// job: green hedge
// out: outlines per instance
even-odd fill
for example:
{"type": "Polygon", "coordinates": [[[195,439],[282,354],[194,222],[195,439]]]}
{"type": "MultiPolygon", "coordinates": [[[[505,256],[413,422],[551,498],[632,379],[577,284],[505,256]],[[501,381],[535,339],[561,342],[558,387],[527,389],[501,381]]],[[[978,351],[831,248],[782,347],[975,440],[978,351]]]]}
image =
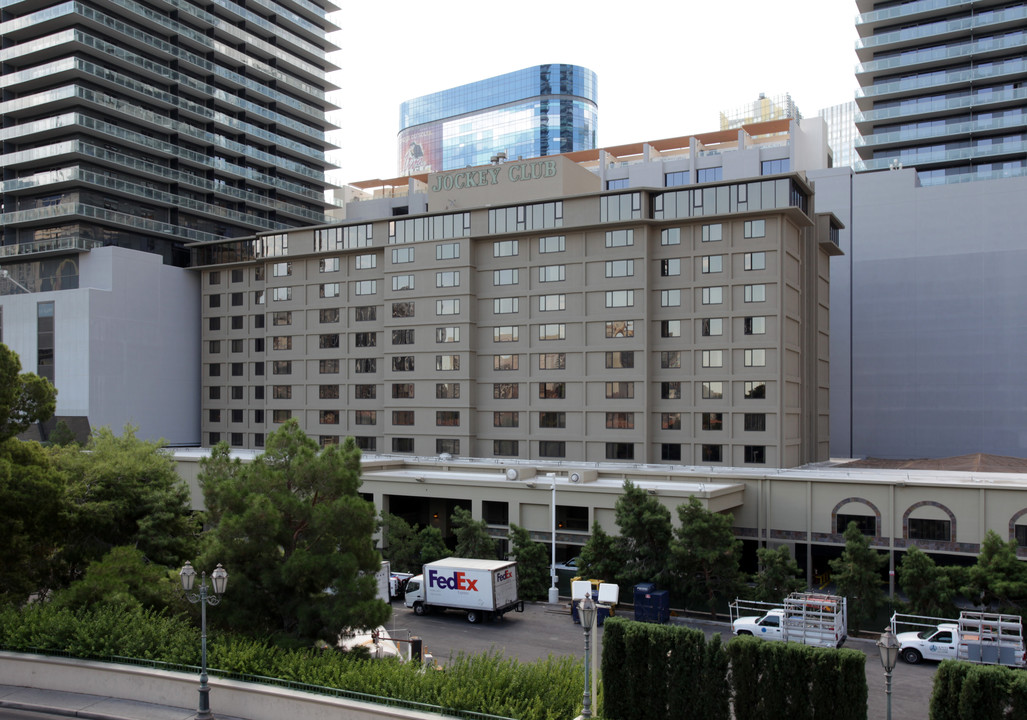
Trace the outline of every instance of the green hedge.
{"type": "Polygon", "coordinates": [[[930,707],[930,720],[1006,720],[1010,718],[1027,718],[1027,673],[1000,666],[986,666],[949,660],[941,663],[935,675],[930,707]]]}
{"type": "MultiPolygon", "coordinates": [[[[522,663],[493,653],[475,656],[459,656],[446,664],[443,671],[423,671],[419,666],[392,660],[370,660],[343,653],[311,649],[287,650],[247,638],[229,636],[219,632],[207,641],[211,674],[228,673],[283,679],[287,681],[427,704],[449,709],[482,713],[524,720],[568,720],[580,712],[584,672],[580,660],[552,657],[533,663],[522,663]]],[[[34,604],[21,610],[8,608],[0,612],[0,646],[11,651],[57,651],[84,658],[126,657],[193,666],[200,664],[199,632],[190,622],[150,612],[105,607],[75,611],[34,604]]]]}

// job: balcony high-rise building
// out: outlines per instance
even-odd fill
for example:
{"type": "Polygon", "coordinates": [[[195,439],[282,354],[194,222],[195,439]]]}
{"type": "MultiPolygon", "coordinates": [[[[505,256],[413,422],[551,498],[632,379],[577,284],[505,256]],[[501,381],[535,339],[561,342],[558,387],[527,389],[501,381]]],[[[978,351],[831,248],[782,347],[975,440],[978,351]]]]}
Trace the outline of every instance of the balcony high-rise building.
{"type": "Polygon", "coordinates": [[[915,0],[911,2],[857,0],[859,81],[857,126],[862,137],[856,146],[861,160],[858,171],[915,166],[924,185],[1027,174],[1027,3],[1004,0],[915,0]]]}
{"type": "Polygon", "coordinates": [[[398,172],[403,175],[442,171],[486,164],[501,153],[510,160],[546,156],[596,148],[597,105],[597,83],[595,73],[580,66],[565,64],[548,64],[531,67],[416,98],[401,104],[398,172]]]}
{"type": "MultiPolygon", "coordinates": [[[[335,28],[326,15],[336,5],[322,0],[269,0],[261,3],[225,2],[102,0],[89,4],[15,0],[2,3],[0,65],[1,168],[0,204],[0,260],[9,277],[34,292],[79,287],[79,255],[95,247],[112,245],[160,254],[168,265],[188,266],[187,243],[325,223],[326,115],[327,31],[335,28]]],[[[0,294],[23,292],[9,282],[0,282],[0,294]]]]}

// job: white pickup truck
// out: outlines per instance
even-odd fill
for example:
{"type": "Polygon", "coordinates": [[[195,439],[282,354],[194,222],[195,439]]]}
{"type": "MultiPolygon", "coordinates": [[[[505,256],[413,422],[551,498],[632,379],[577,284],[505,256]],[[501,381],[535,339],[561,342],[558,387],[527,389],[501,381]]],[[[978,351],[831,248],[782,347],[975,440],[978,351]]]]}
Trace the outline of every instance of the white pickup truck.
{"type": "Polygon", "coordinates": [[[980,664],[995,664],[1013,667],[1024,667],[1026,663],[1021,619],[1017,616],[965,611],[956,619],[917,616],[895,613],[891,620],[891,628],[900,646],[899,654],[906,663],[915,664],[925,660],[939,661],[947,659],[963,660],[980,664]],[[903,632],[898,631],[903,628],[908,628],[903,632]]]}
{"type": "Polygon", "coordinates": [[[729,605],[732,621],[732,631],[734,635],[749,635],[768,640],[789,641],[820,647],[841,647],[847,637],[847,598],[816,593],[793,593],[780,604],[738,600],[729,605]],[[742,615],[754,611],[761,614],[755,615],[742,615]]]}

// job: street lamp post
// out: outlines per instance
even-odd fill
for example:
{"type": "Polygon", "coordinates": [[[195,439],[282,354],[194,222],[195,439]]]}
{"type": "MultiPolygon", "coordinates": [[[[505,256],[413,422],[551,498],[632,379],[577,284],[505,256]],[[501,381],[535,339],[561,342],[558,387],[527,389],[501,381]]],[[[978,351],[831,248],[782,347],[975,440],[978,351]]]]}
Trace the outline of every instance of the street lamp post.
{"type": "Polygon", "coordinates": [[[548,600],[550,604],[555,604],[559,602],[559,593],[557,585],[556,561],[556,479],[554,476],[550,478],[552,482],[551,489],[552,493],[551,498],[551,583],[548,600]]]}
{"type": "Polygon", "coordinates": [[[892,672],[897,662],[900,645],[889,626],[884,632],[876,643],[879,649],[881,662],[885,672],[886,686],[885,690],[886,694],[886,716],[887,720],[891,720],[892,715],[891,710],[892,706],[891,689],[892,672]]]}
{"type": "Polygon", "coordinates": [[[198,708],[195,716],[196,720],[209,720],[213,717],[210,710],[207,663],[206,605],[217,606],[220,602],[220,596],[225,592],[228,575],[220,563],[210,576],[213,595],[208,595],[208,588],[205,571],[201,575],[201,582],[198,593],[192,593],[196,572],[188,560],[180,571],[181,583],[187,599],[192,603],[199,603],[201,608],[201,669],[198,708]]]}
{"type": "Polygon", "coordinates": [[[585,680],[583,696],[583,703],[581,716],[586,720],[592,716],[591,701],[591,635],[592,627],[596,617],[596,606],[589,591],[580,603],[579,610],[580,622],[584,632],[585,650],[585,680]]]}

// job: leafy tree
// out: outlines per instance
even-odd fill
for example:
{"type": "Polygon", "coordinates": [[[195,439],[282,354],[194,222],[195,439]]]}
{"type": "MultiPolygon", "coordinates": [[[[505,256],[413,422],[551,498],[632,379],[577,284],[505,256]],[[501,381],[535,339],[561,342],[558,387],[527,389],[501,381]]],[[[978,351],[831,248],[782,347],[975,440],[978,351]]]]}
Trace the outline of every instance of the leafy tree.
{"type": "Polygon", "coordinates": [[[786,546],[781,546],[775,549],[765,548],[758,548],[757,553],[760,570],[754,577],[755,583],[754,599],[766,602],[779,602],[790,594],[804,589],[806,584],[799,567],[786,546]]]}
{"type": "Polygon", "coordinates": [[[412,526],[401,517],[388,513],[383,512],[381,524],[385,541],[382,553],[384,558],[390,561],[392,571],[407,572],[419,572],[421,563],[421,549],[422,539],[418,532],[417,525],[412,526]]]}
{"type": "Polygon", "coordinates": [[[976,564],[968,569],[968,578],[963,592],[978,605],[987,608],[993,607],[1004,610],[1015,610],[1027,604],[1027,566],[1017,559],[1017,546],[1015,540],[1003,541],[999,535],[990,529],[985,535],[976,564]]]}
{"type": "MultiPolygon", "coordinates": [[[[452,554],[446,545],[440,530],[432,526],[426,526],[419,531],[418,535],[420,542],[420,562],[424,564],[436,561],[448,557],[452,554]]],[[[420,571],[419,565],[417,570],[420,571]]]]}
{"type": "Polygon", "coordinates": [[[470,511],[458,506],[454,510],[451,520],[457,541],[455,552],[456,556],[464,558],[497,559],[497,541],[489,535],[485,520],[475,521],[470,511]]]}
{"type": "Polygon", "coordinates": [[[305,435],[293,418],[267,437],[266,451],[247,466],[228,459],[229,448],[224,442],[214,448],[210,459],[203,462],[200,477],[209,513],[210,528],[198,567],[212,570],[220,562],[229,573],[230,602],[226,601],[217,616],[236,628],[254,633],[276,632],[303,639],[322,637],[333,641],[344,628],[370,628],[385,622],[391,609],[376,598],[375,574],[381,562],[372,540],[377,521],[373,505],[360,497],[360,453],[351,437],[342,445],[320,449],[315,441],[305,435]]]}
{"type": "Polygon", "coordinates": [[[624,480],[624,493],[615,504],[615,517],[621,533],[619,541],[624,562],[621,574],[618,579],[621,585],[630,587],[639,582],[661,582],[666,579],[668,551],[672,534],[670,511],[657,499],[628,480],[624,480]]]}
{"type": "Polygon", "coordinates": [[[542,544],[531,539],[528,529],[511,523],[512,555],[518,564],[517,575],[519,598],[530,600],[540,599],[547,596],[551,584],[550,567],[546,553],[546,547],[542,544]]]}
{"type": "Polygon", "coordinates": [[[612,582],[622,574],[624,564],[621,554],[621,546],[618,538],[613,537],[606,533],[598,522],[593,523],[591,535],[579,555],[578,568],[581,577],[585,578],[606,580],[612,582]]]}
{"type": "Polygon", "coordinates": [[[676,583],[688,600],[702,602],[716,619],[717,599],[729,599],[740,591],[742,584],[742,574],[739,566],[743,543],[733,535],[731,519],[726,516],[707,510],[698,499],[692,496],[686,504],[679,505],[677,509],[680,525],[674,532],[675,537],[670,546],[670,567],[676,583]]]}
{"type": "Polygon", "coordinates": [[[871,548],[868,539],[860,530],[855,522],[850,522],[844,533],[846,544],[840,558],[829,561],[833,577],[841,595],[847,597],[850,630],[856,631],[861,623],[872,619],[878,608],[884,603],[884,594],[881,588],[881,571],[888,558],[871,548]]]}
{"type": "Polygon", "coordinates": [[[180,587],[178,579],[167,567],[148,562],[141,551],[133,547],[122,546],[113,549],[100,560],[90,564],[81,578],[56,594],[53,601],[58,607],[81,608],[104,604],[132,610],[167,610],[180,608],[180,587]]]}
{"type": "Polygon", "coordinates": [[[49,435],[48,440],[51,445],[65,446],[77,443],[77,439],[75,434],[70,428],[63,418],[57,422],[53,430],[49,435]]]}
{"type": "Polygon", "coordinates": [[[900,587],[907,598],[910,609],[914,614],[939,617],[953,616],[955,610],[952,601],[955,594],[955,586],[951,581],[950,575],[944,568],[937,566],[932,558],[915,546],[910,546],[897,569],[897,574],[900,587]]]}
{"type": "Polygon", "coordinates": [[[47,380],[33,373],[21,373],[21,364],[19,355],[0,342],[0,442],[26,431],[33,423],[45,421],[52,417],[56,407],[56,388],[47,380]]]}

